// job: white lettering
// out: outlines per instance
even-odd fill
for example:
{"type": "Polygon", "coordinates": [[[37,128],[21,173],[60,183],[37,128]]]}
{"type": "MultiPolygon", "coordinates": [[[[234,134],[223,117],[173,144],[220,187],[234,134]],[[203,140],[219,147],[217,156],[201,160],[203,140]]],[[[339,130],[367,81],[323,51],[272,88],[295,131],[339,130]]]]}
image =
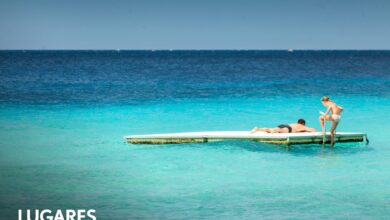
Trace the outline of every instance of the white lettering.
{"type": "Polygon", "coordinates": [[[27,220],[31,220],[30,211],[30,209],[28,209],[26,213],[27,217],[27,220]]]}
{"type": "Polygon", "coordinates": [[[61,210],[59,209],[58,209],[54,218],[54,220],[64,220],[64,217],[61,210]]]}
{"type": "MultiPolygon", "coordinates": [[[[36,209],[33,211],[29,209],[26,209],[26,214],[25,212],[26,220],[83,220],[88,219],[93,220],[97,220],[96,214],[96,210],[94,209],[87,209],[89,210],[83,209],[74,210],[72,209],[66,209],[64,214],[61,209],[57,209],[56,211],[52,211],[49,209],[44,209],[42,210],[36,209]],[[35,213],[35,217],[33,216],[35,213]]],[[[24,220],[24,210],[20,209],[18,209],[18,220],[24,220]]]]}
{"type": "Polygon", "coordinates": [[[76,212],[76,211],[69,209],[67,210],[66,211],[66,217],[67,215],[66,220],[75,220],[76,212]]]}
{"type": "Polygon", "coordinates": [[[85,210],[83,209],[79,209],[81,210],[77,210],[77,214],[78,214],[77,220],[80,220],[85,218],[85,210]]]}
{"type": "Polygon", "coordinates": [[[96,210],[92,209],[91,209],[87,211],[87,216],[92,220],[96,220],[96,216],[93,214],[91,214],[96,212],[96,210]]]}
{"type": "MultiPolygon", "coordinates": [[[[53,217],[49,215],[45,216],[46,213],[51,214],[51,210],[48,209],[44,209],[40,214],[40,220],[47,220],[45,219],[50,220],[54,219],[53,218],[53,217]]],[[[39,213],[39,210],[38,211],[39,213]]]]}

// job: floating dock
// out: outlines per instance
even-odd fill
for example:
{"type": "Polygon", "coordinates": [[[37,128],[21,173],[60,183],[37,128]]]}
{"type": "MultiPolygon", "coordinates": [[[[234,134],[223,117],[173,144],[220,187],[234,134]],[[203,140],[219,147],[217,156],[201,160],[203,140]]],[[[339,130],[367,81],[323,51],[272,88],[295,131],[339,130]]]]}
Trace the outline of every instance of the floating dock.
{"type": "MultiPolygon", "coordinates": [[[[323,133],[321,132],[284,133],[272,133],[261,132],[251,133],[248,131],[211,131],[209,132],[196,132],[174,133],[160,134],[138,135],[133,135],[125,136],[124,139],[127,143],[136,144],[169,144],[192,143],[203,143],[220,141],[233,140],[237,141],[241,140],[248,141],[254,141],[263,143],[284,145],[303,144],[322,144],[323,140],[323,133]]],[[[367,134],[363,133],[343,132],[336,132],[334,139],[335,143],[340,142],[364,142],[364,138],[368,144],[367,134]]],[[[329,131],[326,135],[327,144],[330,142],[330,134],[329,131]]]]}

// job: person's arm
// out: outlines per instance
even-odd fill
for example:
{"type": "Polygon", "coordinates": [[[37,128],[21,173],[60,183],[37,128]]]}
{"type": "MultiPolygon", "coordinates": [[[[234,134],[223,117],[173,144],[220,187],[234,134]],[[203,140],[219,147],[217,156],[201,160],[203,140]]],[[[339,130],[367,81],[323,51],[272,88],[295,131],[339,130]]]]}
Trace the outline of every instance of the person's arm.
{"type": "Polygon", "coordinates": [[[305,131],[310,132],[316,132],[316,129],[307,127],[305,127],[305,131]]]}
{"type": "Polygon", "coordinates": [[[328,115],[328,114],[331,109],[331,105],[330,108],[329,106],[327,110],[324,114],[325,116],[328,115]]]}
{"type": "Polygon", "coordinates": [[[298,127],[297,132],[314,132],[317,131],[313,128],[305,127],[307,126],[303,126],[299,128],[298,127]]]}

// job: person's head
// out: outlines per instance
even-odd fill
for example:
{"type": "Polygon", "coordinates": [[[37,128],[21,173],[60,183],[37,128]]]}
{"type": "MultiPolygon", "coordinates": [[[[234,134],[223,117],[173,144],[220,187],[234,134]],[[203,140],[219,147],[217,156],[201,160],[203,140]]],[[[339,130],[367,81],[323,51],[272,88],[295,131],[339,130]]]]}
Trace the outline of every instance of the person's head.
{"type": "Polygon", "coordinates": [[[306,123],[304,119],[299,119],[297,122],[298,124],[305,125],[306,123]]]}
{"type": "Polygon", "coordinates": [[[330,100],[331,99],[327,96],[323,96],[321,100],[323,105],[326,106],[327,106],[327,104],[330,100]]]}

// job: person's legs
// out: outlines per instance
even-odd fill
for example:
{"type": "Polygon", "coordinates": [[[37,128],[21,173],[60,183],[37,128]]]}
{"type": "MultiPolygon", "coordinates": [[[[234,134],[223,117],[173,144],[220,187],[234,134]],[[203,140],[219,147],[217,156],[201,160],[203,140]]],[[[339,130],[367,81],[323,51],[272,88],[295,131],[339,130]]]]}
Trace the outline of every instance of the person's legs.
{"type": "Polygon", "coordinates": [[[322,130],[323,133],[325,133],[325,126],[324,128],[325,125],[324,116],[320,115],[322,116],[319,116],[319,120],[322,130]]]}
{"type": "Polygon", "coordinates": [[[325,132],[325,120],[331,121],[334,119],[330,118],[332,117],[328,115],[324,116],[322,115],[318,117],[320,118],[319,119],[321,127],[323,132],[325,132]]]}
{"type": "Polygon", "coordinates": [[[289,129],[285,127],[281,128],[278,127],[270,129],[271,132],[269,133],[289,133],[289,129]]]}
{"type": "Polygon", "coordinates": [[[254,133],[258,131],[261,131],[269,133],[289,133],[289,129],[286,127],[281,128],[277,127],[273,128],[258,128],[256,127],[251,130],[251,133],[254,133]]]}
{"type": "Polygon", "coordinates": [[[252,133],[254,133],[258,131],[264,131],[262,132],[272,133],[270,128],[258,128],[256,127],[252,129],[251,132],[252,133]]]}
{"type": "MultiPolygon", "coordinates": [[[[334,122],[332,117],[329,115],[321,115],[319,118],[319,119],[321,126],[324,137],[326,135],[325,126],[325,120],[334,122]]],[[[324,139],[323,144],[325,144],[324,142],[326,141],[324,139]]]]}
{"type": "Polygon", "coordinates": [[[335,122],[333,119],[332,122],[332,127],[330,131],[331,141],[331,145],[333,148],[334,144],[334,134],[336,129],[338,125],[338,122],[335,122]]]}

